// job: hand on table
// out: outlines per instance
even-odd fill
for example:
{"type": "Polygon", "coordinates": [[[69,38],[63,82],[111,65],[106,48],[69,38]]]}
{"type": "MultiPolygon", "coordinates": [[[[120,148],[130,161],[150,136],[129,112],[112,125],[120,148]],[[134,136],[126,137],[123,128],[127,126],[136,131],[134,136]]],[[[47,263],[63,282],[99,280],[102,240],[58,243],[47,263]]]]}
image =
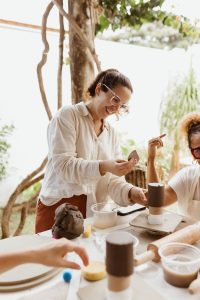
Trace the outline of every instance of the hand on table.
{"type": "Polygon", "coordinates": [[[147,198],[146,196],[147,190],[134,186],[133,186],[129,192],[129,197],[131,201],[131,202],[140,204],[146,206],[147,206],[147,198]]]}

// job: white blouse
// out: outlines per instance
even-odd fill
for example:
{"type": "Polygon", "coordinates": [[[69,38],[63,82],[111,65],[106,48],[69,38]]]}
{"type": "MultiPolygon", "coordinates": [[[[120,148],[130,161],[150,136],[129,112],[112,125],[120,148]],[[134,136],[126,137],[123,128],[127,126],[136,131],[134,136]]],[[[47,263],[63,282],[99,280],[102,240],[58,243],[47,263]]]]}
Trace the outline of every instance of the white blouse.
{"type": "Polygon", "coordinates": [[[191,165],[193,166],[189,166],[182,169],[174,176],[172,178],[168,183],[171,188],[176,192],[178,201],[178,206],[181,213],[191,218],[198,220],[200,220],[200,165],[191,165]]]}
{"type": "Polygon", "coordinates": [[[133,185],[126,182],[124,176],[119,177],[107,172],[103,177],[99,171],[99,161],[104,160],[117,159],[122,158],[118,137],[114,129],[109,123],[105,122],[102,133],[98,136],[96,135],[92,118],[84,102],[75,105],[65,106],[59,110],[49,124],[47,134],[49,150],[45,174],[40,194],[40,199],[42,203],[48,206],[55,204],[62,198],[66,198],[82,194],[87,195],[87,217],[91,212],[89,208],[93,203],[107,201],[109,196],[117,203],[122,206],[130,205],[130,201],[127,194],[133,185]]]}

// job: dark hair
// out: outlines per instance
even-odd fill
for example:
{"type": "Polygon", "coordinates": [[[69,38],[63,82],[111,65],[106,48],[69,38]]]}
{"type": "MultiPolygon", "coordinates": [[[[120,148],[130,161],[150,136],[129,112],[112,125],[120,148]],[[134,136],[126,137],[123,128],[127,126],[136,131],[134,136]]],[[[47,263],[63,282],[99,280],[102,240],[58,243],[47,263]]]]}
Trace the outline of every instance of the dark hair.
{"type": "Polygon", "coordinates": [[[188,141],[189,147],[191,143],[191,139],[192,135],[194,135],[198,133],[200,133],[200,123],[198,124],[194,124],[189,128],[188,133],[188,141]]]}
{"type": "Polygon", "coordinates": [[[107,90],[105,86],[103,84],[107,85],[111,89],[119,85],[121,85],[128,88],[132,93],[133,91],[133,89],[130,80],[126,76],[121,73],[116,69],[107,69],[107,70],[100,72],[90,86],[89,85],[88,92],[91,97],[95,96],[95,91],[96,87],[99,83],[102,84],[101,89],[105,92],[107,92],[107,90]]]}

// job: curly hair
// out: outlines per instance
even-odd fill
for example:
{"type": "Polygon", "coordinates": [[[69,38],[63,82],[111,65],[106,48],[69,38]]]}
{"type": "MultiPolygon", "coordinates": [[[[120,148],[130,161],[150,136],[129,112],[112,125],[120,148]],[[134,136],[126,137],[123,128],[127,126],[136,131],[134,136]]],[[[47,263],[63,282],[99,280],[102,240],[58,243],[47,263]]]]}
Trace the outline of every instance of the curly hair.
{"type": "Polygon", "coordinates": [[[188,140],[188,144],[190,148],[191,139],[191,136],[197,133],[200,133],[200,113],[193,112],[188,114],[180,121],[180,133],[188,140]]]}

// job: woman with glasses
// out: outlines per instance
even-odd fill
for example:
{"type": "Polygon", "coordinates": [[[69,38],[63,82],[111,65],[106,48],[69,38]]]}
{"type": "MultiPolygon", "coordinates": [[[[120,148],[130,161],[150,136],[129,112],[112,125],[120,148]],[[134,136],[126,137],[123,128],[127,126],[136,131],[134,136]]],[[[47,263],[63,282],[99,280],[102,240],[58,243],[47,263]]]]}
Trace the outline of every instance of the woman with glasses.
{"type": "MultiPolygon", "coordinates": [[[[182,120],[180,130],[185,136],[188,143],[189,148],[194,160],[194,164],[183,168],[175,175],[171,178],[165,188],[165,205],[169,205],[178,200],[178,206],[180,213],[188,217],[193,219],[200,220],[200,113],[190,113],[182,120]]],[[[156,171],[155,166],[156,148],[163,147],[162,136],[161,137],[150,139],[148,146],[148,157],[147,174],[147,178],[148,182],[158,182],[159,180],[156,171]]]]}
{"type": "Polygon", "coordinates": [[[99,73],[88,89],[88,101],[66,106],[59,110],[49,124],[47,133],[49,150],[47,166],[41,190],[37,208],[36,223],[36,232],[47,230],[51,228],[54,222],[55,209],[60,205],[64,203],[69,203],[78,206],[84,217],[89,216],[91,212],[90,208],[93,203],[106,201],[110,198],[120,205],[125,206],[136,203],[146,205],[146,198],[143,190],[130,184],[125,181],[124,175],[130,172],[136,164],[136,160],[133,158],[129,161],[121,159],[122,157],[118,136],[113,127],[107,122],[107,118],[114,114],[118,116],[128,113],[128,106],[133,90],[130,80],[116,69],[109,69],[99,73]]]}

